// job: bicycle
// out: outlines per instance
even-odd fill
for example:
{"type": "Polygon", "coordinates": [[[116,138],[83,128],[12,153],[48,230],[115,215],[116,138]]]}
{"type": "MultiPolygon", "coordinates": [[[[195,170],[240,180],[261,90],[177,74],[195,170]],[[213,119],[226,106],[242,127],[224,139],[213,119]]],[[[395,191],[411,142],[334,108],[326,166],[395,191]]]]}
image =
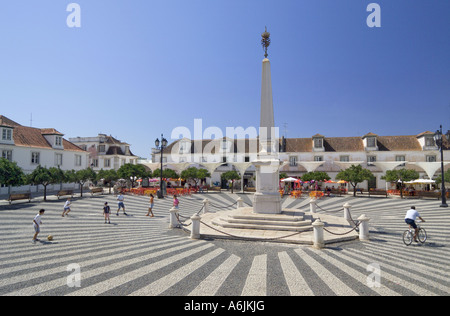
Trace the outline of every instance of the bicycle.
{"type": "MultiPolygon", "coordinates": [[[[414,240],[415,229],[414,228],[410,226],[408,230],[406,230],[403,234],[403,241],[406,246],[410,246],[414,240]]],[[[418,230],[418,239],[421,244],[425,243],[427,239],[427,234],[425,229],[421,228],[419,224],[417,224],[418,230]]]]}

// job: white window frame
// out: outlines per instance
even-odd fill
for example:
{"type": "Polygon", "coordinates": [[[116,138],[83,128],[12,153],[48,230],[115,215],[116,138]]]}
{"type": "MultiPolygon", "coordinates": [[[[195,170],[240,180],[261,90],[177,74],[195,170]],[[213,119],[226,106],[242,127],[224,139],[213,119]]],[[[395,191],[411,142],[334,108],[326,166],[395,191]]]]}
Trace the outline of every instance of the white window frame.
{"type": "Polygon", "coordinates": [[[63,154],[61,153],[55,153],[55,166],[62,166],[63,164],[63,154]]]}
{"type": "Polygon", "coordinates": [[[31,164],[34,165],[39,165],[40,163],[40,152],[31,152],[31,164]]]}

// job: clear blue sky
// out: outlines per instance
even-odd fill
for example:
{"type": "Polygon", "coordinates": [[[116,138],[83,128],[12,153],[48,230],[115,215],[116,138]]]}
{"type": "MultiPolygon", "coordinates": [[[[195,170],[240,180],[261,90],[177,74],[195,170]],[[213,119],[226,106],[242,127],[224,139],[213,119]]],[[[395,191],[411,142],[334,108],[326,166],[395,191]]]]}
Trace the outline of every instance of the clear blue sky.
{"type": "Polygon", "coordinates": [[[34,127],[53,127],[70,137],[110,134],[131,144],[132,152],[148,158],[155,139],[163,132],[168,137],[176,126],[185,126],[192,129],[194,118],[203,118],[203,127],[259,126],[262,51],[260,37],[266,24],[273,38],[268,54],[271,61],[276,126],[283,132],[283,123],[288,123],[288,137],[310,137],[317,133],[327,136],[361,136],[369,132],[381,135],[415,135],[427,130],[434,131],[443,123],[445,131],[450,128],[450,1],[443,0],[188,0],[57,0],[20,0],[0,3],[0,113],[24,125],[29,125],[32,112],[34,127]],[[373,1],[381,5],[381,28],[368,28],[366,6],[373,1]],[[81,5],[81,28],[68,28],[66,7],[71,1],[81,5]]]}

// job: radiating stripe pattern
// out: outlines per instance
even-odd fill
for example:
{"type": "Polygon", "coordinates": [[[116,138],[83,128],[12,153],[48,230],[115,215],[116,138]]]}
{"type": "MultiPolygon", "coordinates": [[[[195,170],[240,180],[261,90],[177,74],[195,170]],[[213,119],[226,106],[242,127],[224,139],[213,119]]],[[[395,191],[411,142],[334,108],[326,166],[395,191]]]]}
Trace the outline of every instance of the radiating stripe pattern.
{"type": "MultiPolygon", "coordinates": [[[[127,216],[121,211],[116,217],[116,201],[113,195],[72,199],[72,211],[68,217],[61,217],[64,201],[0,205],[0,295],[75,295],[79,296],[108,295],[186,295],[252,296],[371,295],[450,295],[450,212],[445,208],[440,208],[438,200],[410,200],[358,197],[325,198],[318,202],[321,212],[329,212],[343,217],[342,205],[350,202],[353,219],[364,213],[370,218],[371,242],[356,241],[332,245],[323,250],[315,250],[310,247],[277,243],[213,240],[192,240],[180,229],[168,229],[169,213],[172,203],[170,198],[155,201],[154,218],[147,217],[148,198],[128,195],[125,201],[127,216]],[[414,244],[408,247],[402,243],[402,232],[407,228],[402,219],[410,205],[415,206],[427,222],[422,225],[428,232],[428,240],[424,245],[414,244]],[[40,236],[41,242],[32,243],[33,233],[32,220],[40,208],[46,208],[40,236]],[[107,201],[111,206],[111,224],[105,224],[102,214],[102,205],[107,201]],[[54,241],[46,241],[46,235],[54,235],[54,241]]],[[[203,198],[210,199],[212,211],[228,210],[240,195],[223,193],[182,197],[180,201],[180,214],[188,218],[201,209],[203,198]]],[[[309,205],[306,199],[295,200],[288,198],[283,201],[283,206],[308,211],[309,205]]],[[[251,205],[251,196],[244,195],[244,202],[251,205]]]]}

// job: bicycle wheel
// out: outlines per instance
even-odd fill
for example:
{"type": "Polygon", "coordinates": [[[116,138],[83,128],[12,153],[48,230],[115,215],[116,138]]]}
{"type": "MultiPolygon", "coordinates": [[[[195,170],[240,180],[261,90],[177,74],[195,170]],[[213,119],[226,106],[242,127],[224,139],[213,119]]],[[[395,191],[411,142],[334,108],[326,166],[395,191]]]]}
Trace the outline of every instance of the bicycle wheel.
{"type": "Polygon", "coordinates": [[[412,244],[413,240],[413,234],[408,230],[406,230],[403,234],[403,241],[406,246],[408,246],[412,244]]]}
{"type": "Polygon", "coordinates": [[[419,231],[418,236],[418,238],[421,243],[425,243],[427,239],[427,234],[425,230],[426,229],[421,228],[419,231]]]}

